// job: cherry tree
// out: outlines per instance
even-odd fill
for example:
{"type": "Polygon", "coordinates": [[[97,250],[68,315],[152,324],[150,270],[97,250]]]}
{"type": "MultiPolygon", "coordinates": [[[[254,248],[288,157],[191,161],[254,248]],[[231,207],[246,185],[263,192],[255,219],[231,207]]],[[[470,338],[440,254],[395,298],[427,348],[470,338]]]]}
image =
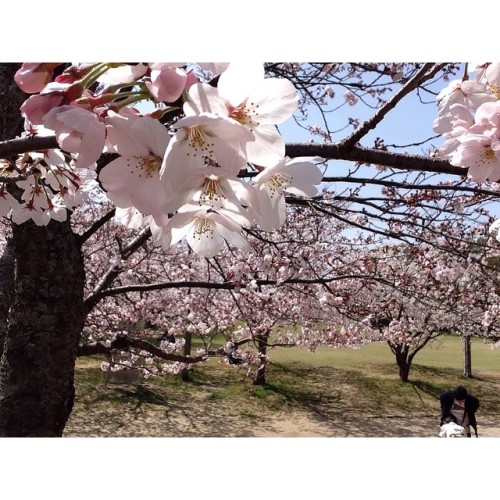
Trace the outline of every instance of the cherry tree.
{"type": "MultiPolygon", "coordinates": [[[[488,231],[484,225],[468,225],[465,217],[448,218],[448,229],[453,226],[453,239],[449,238],[445,252],[435,240],[434,246],[427,244],[374,245],[368,235],[342,235],[350,226],[318,211],[295,209],[289,212],[287,223],[273,234],[255,233],[249,240],[253,252],[222,251],[210,261],[200,261],[185,245],[177,246],[178,251],[152,257],[152,246],[146,258],[138,256],[122,264],[126,269],[119,285],[109,289],[101,295],[113,300],[111,309],[105,302],[89,315],[107,318],[106,324],[97,324],[93,340],[103,338],[102,331],[120,333],[120,342],[111,345],[136,348],[133,360],[137,367],[139,346],[142,355],[160,358],[161,370],[150,359],[142,364],[145,375],[178,370],[215,355],[253,375],[255,383],[264,383],[268,348],[283,346],[301,346],[313,350],[320,346],[359,346],[374,341],[386,341],[396,356],[402,380],[407,381],[412,359],[430,341],[448,332],[471,333],[477,335],[486,330],[481,327],[482,316],[494,293],[495,282],[491,278],[491,267],[478,252],[495,251],[495,247],[475,244],[488,231]],[[126,329],[118,318],[127,318],[129,325],[143,325],[141,335],[148,336],[147,322],[179,339],[187,332],[205,340],[205,347],[193,358],[180,358],[184,345],[170,342],[168,353],[149,348],[145,342],[130,339],[125,343],[122,335],[126,329]],[[226,347],[217,349],[210,348],[214,334],[225,335],[226,347]],[[169,359],[175,361],[169,366],[164,363],[169,359]],[[189,295],[181,292],[189,286],[189,295]]],[[[432,241],[442,223],[438,221],[421,231],[419,241],[432,241]]],[[[99,345],[85,347],[82,352],[109,353],[112,348],[99,345]]],[[[107,253],[105,263],[113,259],[113,253],[107,253]]],[[[101,242],[107,240],[101,234],[96,241],[101,242]]],[[[93,271],[99,269],[93,259],[93,271]]],[[[122,367],[131,366],[129,359],[122,367]]]]}
{"type": "MultiPolygon", "coordinates": [[[[465,208],[465,216],[487,225],[494,221],[481,209],[497,197],[496,187],[488,175],[471,184],[463,164],[438,158],[452,147],[417,155],[404,152],[378,138],[370,145],[370,133],[410,93],[433,95],[435,85],[457,73],[458,64],[229,64],[143,63],[47,64],[2,65],[0,79],[4,124],[1,133],[0,210],[8,222],[9,243],[2,259],[2,278],[6,284],[2,317],[3,353],[0,369],[0,435],[46,436],[61,435],[74,402],[74,365],[83,332],[92,342],[108,322],[119,325],[121,310],[108,301],[103,315],[91,315],[104,297],[121,293],[132,310],[139,311],[147,303],[123,293],[143,293],[150,277],[144,273],[141,283],[127,284],[127,262],[153,255],[137,253],[150,243],[166,253],[187,243],[190,252],[213,261],[229,245],[232,251],[251,253],[251,238],[280,229],[286,221],[287,200],[371,233],[372,245],[382,236],[414,244],[422,242],[414,229],[439,219],[443,248],[456,237],[444,218],[465,208]],[[113,217],[135,235],[125,242],[118,234],[112,257],[103,273],[88,267],[90,278],[85,285],[85,267],[82,250],[113,217]],[[342,89],[341,106],[357,107],[362,102],[376,110],[364,121],[348,116],[346,125],[333,131],[327,116],[339,107],[337,90],[342,89]],[[279,128],[293,117],[322,142],[286,143],[279,128]],[[326,171],[326,160],[351,162],[352,170],[335,176],[326,171]],[[117,207],[107,215],[94,221],[92,204],[103,204],[107,200],[117,207]],[[309,106],[317,106],[323,117],[323,125],[306,125],[309,106]],[[317,188],[322,181],[335,186],[343,180],[348,186],[322,195],[317,188]],[[71,214],[86,211],[87,225],[78,227],[71,214]],[[124,288],[110,292],[117,280],[124,280],[124,288]],[[367,187],[380,186],[378,194],[367,193],[367,187]],[[440,173],[452,178],[444,180],[431,175],[440,173]]],[[[175,324],[171,316],[192,318],[193,330],[229,329],[234,322],[234,308],[244,301],[224,298],[217,302],[225,314],[212,307],[195,311],[193,302],[171,301],[172,313],[167,319],[160,306],[150,308],[151,322],[175,324]]],[[[205,289],[206,298],[212,300],[211,288],[254,291],[253,304],[270,299],[258,279],[242,288],[223,268],[215,286],[188,285],[205,289]]],[[[175,355],[165,338],[156,352],[158,358],[190,365],[196,357],[175,355]]],[[[486,136],[496,133],[494,111],[482,110],[477,117],[486,136]]],[[[259,332],[253,316],[247,316],[247,328],[253,328],[253,341],[267,337],[266,330],[259,332]]],[[[130,348],[130,338],[111,338],[109,348],[130,348]]],[[[142,351],[153,348],[136,339],[133,348],[142,351]]],[[[494,96],[494,80],[485,80],[486,92],[494,96]]],[[[495,156],[496,145],[490,140],[486,157],[495,156]]],[[[293,315],[285,320],[298,322],[293,315]]]]}
{"type": "Polygon", "coordinates": [[[456,259],[450,254],[444,254],[426,246],[414,247],[397,246],[378,251],[376,256],[367,257],[377,268],[372,284],[366,289],[370,296],[366,301],[366,310],[370,314],[364,319],[373,327],[372,341],[386,341],[396,358],[401,381],[407,382],[412,361],[417,353],[429,343],[446,333],[457,333],[469,338],[471,334],[486,336],[486,329],[482,326],[482,313],[488,302],[488,289],[491,293],[493,282],[484,274],[485,270],[478,262],[456,259]]]}

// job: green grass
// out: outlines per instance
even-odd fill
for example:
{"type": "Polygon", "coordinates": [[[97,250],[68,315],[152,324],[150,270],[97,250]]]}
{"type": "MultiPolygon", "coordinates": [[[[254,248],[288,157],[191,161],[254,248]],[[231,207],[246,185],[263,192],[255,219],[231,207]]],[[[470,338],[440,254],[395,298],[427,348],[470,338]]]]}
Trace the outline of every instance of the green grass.
{"type": "Polygon", "coordinates": [[[454,336],[446,336],[439,342],[428,346],[417,354],[411,368],[408,384],[400,381],[394,355],[386,344],[374,343],[359,349],[335,349],[324,347],[313,353],[303,348],[277,348],[268,353],[271,361],[266,371],[266,384],[257,387],[245,375],[245,370],[226,365],[215,359],[195,367],[191,374],[191,381],[186,383],[178,375],[147,379],[138,387],[105,384],[105,378],[99,368],[100,360],[78,359],[76,375],[77,401],[91,412],[98,405],[106,404],[139,407],[144,404],[184,406],[195,397],[219,408],[221,415],[238,415],[247,420],[271,412],[286,412],[292,407],[327,418],[342,415],[359,415],[360,411],[372,411],[381,415],[402,415],[412,413],[435,415],[439,413],[438,397],[441,392],[462,383],[481,400],[481,412],[497,415],[500,411],[500,350],[492,350],[490,345],[478,339],[472,340],[472,379],[465,379],[463,375],[461,339],[454,336]]]}
{"type": "MultiPolygon", "coordinates": [[[[376,342],[358,349],[321,347],[316,352],[310,352],[305,349],[293,348],[279,348],[271,350],[268,354],[272,361],[283,363],[297,362],[307,364],[312,367],[327,366],[334,366],[340,368],[352,368],[363,369],[370,365],[380,366],[384,365],[391,366],[397,371],[395,357],[386,343],[376,342]]],[[[436,341],[429,344],[415,355],[413,365],[427,366],[435,368],[458,370],[461,374],[463,370],[462,345],[461,340],[457,337],[452,335],[447,335],[436,341]]],[[[491,349],[491,344],[479,339],[472,339],[471,345],[472,357],[472,371],[485,372],[491,371],[500,374],[500,349],[491,349]]]]}

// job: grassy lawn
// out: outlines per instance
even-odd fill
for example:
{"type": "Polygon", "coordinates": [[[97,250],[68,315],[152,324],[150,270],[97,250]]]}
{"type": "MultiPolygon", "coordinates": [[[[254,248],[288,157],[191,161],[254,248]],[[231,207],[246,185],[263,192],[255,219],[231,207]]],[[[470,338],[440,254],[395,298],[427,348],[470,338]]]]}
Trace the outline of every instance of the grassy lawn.
{"type": "Polygon", "coordinates": [[[312,413],[326,419],[359,416],[364,413],[383,416],[416,414],[424,416],[439,415],[438,394],[459,384],[464,385],[481,400],[481,411],[491,415],[500,414],[500,350],[494,350],[480,339],[472,342],[472,364],[474,379],[465,379],[462,375],[462,344],[458,337],[449,336],[417,353],[410,372],[410,382],[400,382],[394,356],[386,344],[371,344],[360,349],[343,349],[321,348],[314,353],[298,348],[278,348],[269,352],[270,359],[265,386],[254,386],[243,370],[221,363],[215,359],[194,368],[191,382],[185,383],[176,375],[146,379],[138,386],[108,384],[99,368],[100,360],[87,358],[78,360],[76,375],[77,401],[81,408],[87,408],[89,412],[97,409],[97,405],[112,407],[137,408],[145,404],[185,407],[195,400],[214,408],[218,418],[240,418],[250,423],[265,414],[284,414],[291,409],[312,413]]]}
{"type": "Polygon", "coordinates": [[[314,371],[323,370],[330,375],[332,385],[336,384],[349,395],[353,409],[376,403],[382,411],[401,413],[413,409],[434,408],[441,392],[460,384],[464,385],[481,400],[482,408],[491,413],[500,413],[500,349],[492,349],[491,344],[479,339],[472,339],[472,379],[463,378],[463,355],[461,339],[455,336],[445,336],[437,342],[431,343],[416,355],[412,364],[409,383],[402,383],[399,379],[395,357],[385,343],[373,343],[359,349],[335,349],[323,347],[314,352],[296,348],[271,350],[269,354],[271,361],[269,371],[268,382],[273,378],[279,379],[278,374],[288,368],[295,367],[304,378],[314,378],[314,371]],[[356,398],[360,403],[354,406],[356,398]],[[272,375],[276,369],[276,378],[272,375]]]}
{"type": "MultiPolygon", "coordinates": [[[[387,344],[383,343],[372,343],[359,349],[340,348],[334,349],[327,347],[323,347],[312,353],[303,349],[293,348],[288,349],[279,348],[270,352],[271,360],[279,362],[300,362],[313,366],[333,366],[345,368],[363,369],[370,365],[386,365],[393,366],[396,370],[395,358],[387,344]]],[[[462,359],[462,344],[460,339],[455,336],[444,336],[438,341],[431,343],[416,355],[414,359],[414,364],[434,368],[456,370],[458,375],[463,373],[462,359]]],[[[473,372],[491,371],[500,374],[500,349],[491,349],[491,344],[479,339],[472,339],[472,364],[473,372]]]]}

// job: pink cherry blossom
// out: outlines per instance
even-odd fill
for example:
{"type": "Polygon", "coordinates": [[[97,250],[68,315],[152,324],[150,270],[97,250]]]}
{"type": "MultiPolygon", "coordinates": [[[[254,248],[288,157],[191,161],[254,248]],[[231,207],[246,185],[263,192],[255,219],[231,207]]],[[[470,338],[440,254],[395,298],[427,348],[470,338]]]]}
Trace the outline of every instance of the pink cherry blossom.
{"type": "Polygon", "coordinates": [[[19,203],[7,190],[4,186],[0,184],[0,216],[4,216],[8,215],[11,209],[14,208],[15,209],[19,207],[19,203]]]}
{"type": "Polygon", "coordinates": [[[57,140],[61,148],[66,151],[79,154],[75,165],[80,168],[89,167],[95,163],[100,156],[104,148],[106,133],[106,128],[104,124],[96,114],[92,112],[76,106],[63,105],[52,109],[44,116],[43,121],[44,126],[55,131],[57,140]]]}
{"type": "Polygon", "coordinates": [[[15,74],[14,79],[21,90],[26,93],[39,93],[51,80],[54,68],[60,64],[58,63],[23,63],[20,69],[15,74]]]}
{"type": "Polygon", "coordinates": [[[484,77],[490,89],[497,99],[500,99],[500,63],[492,63],[486,68],[484,77]]]}
{"type": "Polygon", "coordinates": [[[468,134],[464,137],[462,137],[456,150],[451,154],[450,163],[453,165],[465,167],[469,169],[468,174],[476,181],[481,182],[485,180],[496,181],[500,180],[500,151],[496,151],[492,149],[492,140],[486,136],[477,133],[475,134],[468,134]]]}
{"type": "Polygon", "coordinates": [[[479,125],[490,127],[500,127],[500,101],[496,101],[492,102],[487,102],[478,107],[476,111],[475,118],[475,123],[479,125]]]}
{"type": "Polygon", "coordinates": [[[151,72],[151,82],[146,81],[145,83],[152,96],[158,101],[170,103],[175,102],[181,95],[187,83],[187,75],[183,69],[176,67],[178,64],[166,63],[155,63],[150,64],[151,72]]]}
{"type": "Polygon", "coordinates": [[[459,104],[471,109],[475,109],[483,103],[495,100],[494,96],[488,90],[487,86],[483,83],[472,80],[453,80],[447,87],[440,92],[436,98],[438,105],[439,114],[445,114],[450,107],[455,104],[459,104]]]}
{"type": "Polygon", "coordinates": [[[177,133],[170,142],[165,155],[160,175],[163,181],[174,185],[184,177],[189,170],[202,168],[208,164],[217,165],[222,169],[220,173],[229,176],[236,176],[245,165],[247,160],[244,148],[247,142],[253,140],[254,136],[248,129],[233,121],[223,117],[207,113],[203,113],[199,115],[189,116],[176,122],[177,133]]]}
{"type": "Polygon", "coordinates": [[[111,85],[125,83],[131,83],[141,78],[147,72],[147,66],[143,64],[123,64],[112,67],[101,75],[98,79],[99,82],[104,84],[111,85]]]}
{"type": "Polygon", "coordinates": [[[433,130],[442,135],[449,138],[459,136],[467,132],[467,131],[474,123],[474,117],[469,109],[463,105],[457,103],[450,106],[447,113],[440,116],[433,121],[433,130]]]}
{"type": "Polygon", "coordinates": [[[44,87],[40,94],[34,95],[27,99],[22,105],[20,109],[22,114],[28,121],[31,125],[39,125],[43,124],[43,117],[53,108],[71,103],[74,100],[81,96],[84,90],[79,84],[51,82],[44,87]]]}

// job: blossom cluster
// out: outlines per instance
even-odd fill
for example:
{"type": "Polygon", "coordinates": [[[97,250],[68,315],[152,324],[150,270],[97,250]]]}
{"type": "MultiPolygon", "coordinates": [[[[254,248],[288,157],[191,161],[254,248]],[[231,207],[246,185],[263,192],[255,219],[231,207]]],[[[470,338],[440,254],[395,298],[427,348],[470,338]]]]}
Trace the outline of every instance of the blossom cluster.
{"type": "MultiPolygon", "coordinates": [[[[467,168],[469,177],[478,182],[489,181],[496,182],[500,180],[500,63],[485,63],[475,67],[474,76],[471,80],[466,73],[462,79],[453,80],[437,97],[439,117],[434,120],[433,129],[445,138],[445,142],[437,151],[437,156],[448,160],[452,165],[467,168]]],[[[491,233],[500,241],[498,230],[500,220],[497,220],[490,228],[491,233]]]]}
{"type": "Polygon", "coordinates": [[[88,201],[98,186],[117,207],[116,218],[130,228],[150,226],[155,244],[165,249],[184,238],[200,256],[213,257],[227,243],[242,249],[249,247],[243,231],[257,223],[264,231],[272,231],[282,226],[286,216],[285,192],[307,197],[315,196],[322,176],[317,157],[289,158],[285,156],[285,145],[277,127],[293,115],[298,105],[298,95],[292,83],[283,78],[266,78],[263,65],[241,64],[208,64],[200,65],[165,63],[123,64],[102,63],[63,67],[57,64],[24,63],[14,78],[22,91],[33,94],[20,106],[25,122],[26,135],[55,135],[60,150],[41,151],[2,164],[0,174],[0,215],[10,215],[17,224],[31,218],[38,225],[46,224],[52,219],[65,220],[68,210],[88,201]],[[20,199],[14,198],[7,189],[8,180],[24,190],[20,199]],[[103,153],[110,161],[102,163],[103,153]]]}
{"type": "Polygon", "coordinates": [[[488,63],[475,67],[474,77],[470,79],[467,75],[462,79],[453,80],[437,97],[439,117],[434,120],[433,129],[447,139],[437,152],[438,156],[448,160],[453,165],[468,168],[468,174],[476,181],[500,181],[500,63],[488,63]]]}

